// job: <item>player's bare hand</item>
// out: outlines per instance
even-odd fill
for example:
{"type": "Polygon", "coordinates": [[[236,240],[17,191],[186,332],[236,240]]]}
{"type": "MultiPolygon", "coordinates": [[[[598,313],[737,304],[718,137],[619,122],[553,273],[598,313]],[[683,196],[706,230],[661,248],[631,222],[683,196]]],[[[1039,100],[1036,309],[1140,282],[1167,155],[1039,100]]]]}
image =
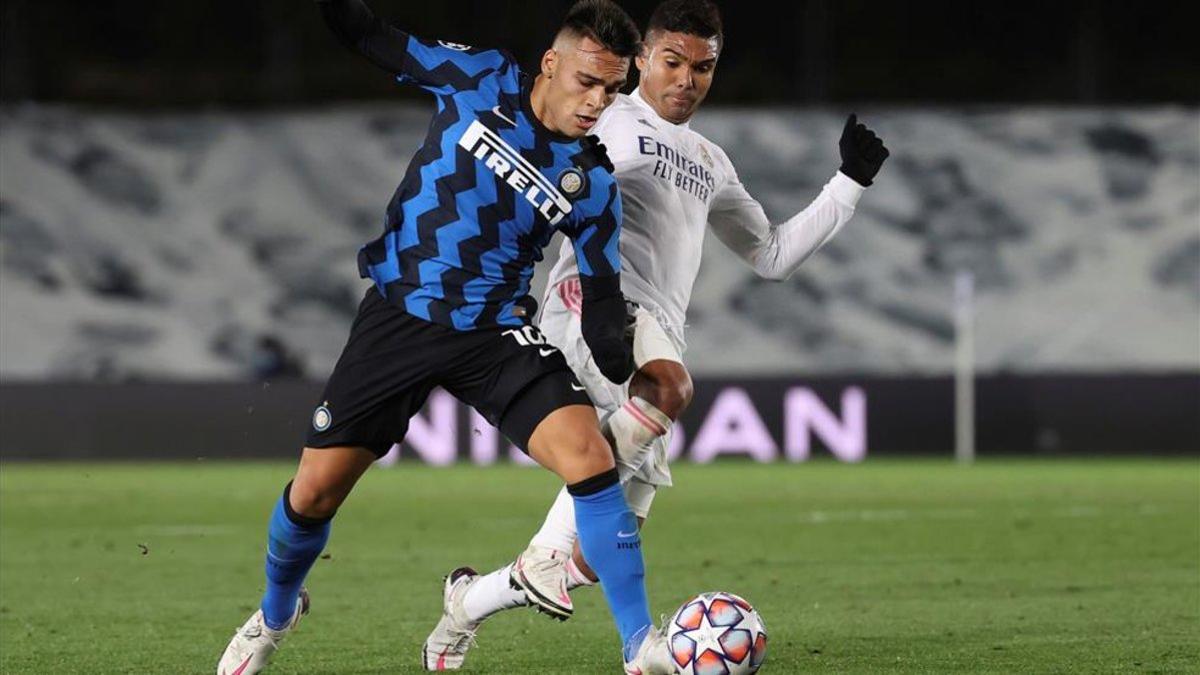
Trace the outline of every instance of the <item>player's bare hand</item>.
{"type": "Polygon", "coordinates": [[[882,164],[890,154],[880,138],[870,129],[863,124],[858,122],[856,114],[851,114],[847,120],[839,144],[842,163],[840,171],[864,187],[871,185],[873,179],[880,169],[882,164]]]}

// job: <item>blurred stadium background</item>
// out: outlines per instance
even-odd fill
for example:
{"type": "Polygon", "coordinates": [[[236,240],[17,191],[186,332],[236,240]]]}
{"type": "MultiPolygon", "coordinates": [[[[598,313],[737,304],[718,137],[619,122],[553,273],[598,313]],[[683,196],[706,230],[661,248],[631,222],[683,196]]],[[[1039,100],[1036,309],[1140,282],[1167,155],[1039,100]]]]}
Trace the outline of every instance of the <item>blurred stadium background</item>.
{"type": "MultiPolygon", "coordinates": [[[[787,283],[763,282],[711,237],[689,317],[687,361],[698,393],[677,434],[675,454],[701,464],[727,456],[786,464],[827,457],[868,465],[796,480],[816,490],[843,483],[868,497],[885,482],[873,459],[912,489],[926,469],[941,482],[947,509],[994,484],[903,456],[953,457],[965,422],[978,457],[1040,457],[1010,482],[1033,513],[1061,513],[1128,492],[1171,495],[1165,504],[1129,505],[1131,533],[1164,512],[1177,517],[1154,534],[1171,540],[1178,606],[1161,638],[1200,627],[1196,569],[1200,531],[1200,148],[1200,12],[1190,3],[890,3],[800,0],[790,3],[725,2],[726,44],[711,95],[694,126],[727,149],[744,182],[776,220],[803,208],[837,166],[837,134],[852,110],[879,132],[893,153],[849,225],[787,283]],[[1051,459],[1070,458],[1083,473],[1057,472],[1061,483],[1035,481],[1051,459]],[[1133,475],[1166,454],[1177,457],[1128,484],[1096,475],[1133,475]]],[[[382,226],[383,209],[426,128],[431,103],[339,47],[308,2],[80,3],[4,0],[0,26],[0,469],[5,476],[5,609],[45,561],[36,552],[50,497],[82,489],[32,461],[294,459],[320,387],[340,352],[365,282],[358,278],[353,256],[382,226]]],[[[568,3],[372,1],[375,12],[414,32],[470,44],[506,46],[531,69],[568,3]]],[[[395,458],[438,465],[523,462],[488,425],[443,394],[433,397],[395,458]]],[[[267,479],[251,464],[236,492],[254,517],[265,514],[283,463],[267,479]]],[[[717,490],[717,471],[751,471],[748,462],[689,469],[675,491],[686,501],[689,481],[717,490]]],[[[1165,672],[1181,668],[1198,652],[1193,635],[1158,653],[1165,672]]],[[[824,519],[892,522],[895,510],[859,511],[846,501],[824,519]]],[[[34,649],[33,628],[0,616],[11,647],[34,649]]],[[[511,542],[515,548],[540,516],[540,499],[528,498],[511,542]]],[[[258,559],[258,521],[241,532],[247,561],[258,559]]],[[[23,660],[9,653],[11,672],[71,672],[23,660]]],[[[159,479],[124,464],[114,469],[132,487],[159,479]]],[[[971,661],[919,662],[916,670],[969,669],[971,661]]],[[[642,23],[654,2],[621,2],[642,23]]],[[[835,670],[873,670],[882,662],[841,662],[835,670]]],[[[991,668],[1015,673],[1030,664],[997,661],[991,668]]],[[[483,490],[479,508],[506,503],[483,490]]],[[[128,502],[130,515],[157,507],[128,502]]],[[[1127,531],[1095,530],[1097,541],[1127,531]]],[[[114,503],[98,496],[83,509],[114,503]]],[[[489,469],[513,481],[513,468],[489,469]]]]}
{"type": "MultiPolygon", "coordinates": [[[[745,182],[775,219],[804,207],[836,167],[836,138],[846,111],[857,111],[886,137],[894,157],[843,235],[783,285],[761,281],[711,238],[689,318],[689,366],[698,377],[698,397],[683,425],[678,452],[703,459],[724,453],[798,459],[831,449],[844,459],[896,452],[948,453],[954,442],[955,276],[974,276],[974,359],[981,453],[1196,452],[1200,443],[1200,94],[1195,46],[1171,3],[999,5],[797,2],[768,22],[753,2],[725,7],[728,44],[712,95],[695,126],[729,151],[745,182]]],[[[425,129],[429,103],[334,44],[315,13],[292,2],[77,5],[12,1],[4,3],[1,218],[0,363],[6,458],[143,456],[292,456],[309,408],[340,350],[363,286],[354,264],[355,249],[381,229],[383,207],[425,129]],[[136,420],[148,439],[131,444],[124,431],[136,420]],[[69,426],[53,424],[65,406],[77,412],[69,426]]],[[[504,43],[532,66],[559,13],[520,10],[503,3],[415,5],[379,2],[380,14],[430,34],[476,44],[504,43]]],[[[411,451],[436,461],[472,453],[466,413],[442,415],[411,451]]],[[[630,13],[643,20],[654,3],[630,2],[630,13]]]]}

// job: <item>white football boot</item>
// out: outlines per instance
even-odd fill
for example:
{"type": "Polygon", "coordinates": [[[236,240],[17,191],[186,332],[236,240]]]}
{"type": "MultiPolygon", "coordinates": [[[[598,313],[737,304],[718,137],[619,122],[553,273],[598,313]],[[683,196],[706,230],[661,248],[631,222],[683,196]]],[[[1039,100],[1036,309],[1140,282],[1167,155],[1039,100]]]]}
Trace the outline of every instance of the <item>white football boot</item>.
{"type": "Polygon", "coordinates": [[[628,675],[675,675],[679,672],[671,658],[665,633],[654,626],[650,626],[644,639],[632,659],[624,663],[624,672],[628,675]]]}
{"type": "Polygon", "coordinates": [[[298,625],[301,618],[309,612],[310,600],[306,589],[302,588],[299,595],[295,612],[285,627],[278,630],[271,629],[264,623],[262,609],[257,610],[236,632],[223,654],[217,667],[217,675],[253,675],[263,670],[285,636],[298,625]]]}
{"type": "Polygon", "coordinates": [[[471,567],[460,567],[451,572],[444,580],[443,613],[437,625],[427,638],[422,649],[422,665],[426,671],[456,670],[462,667],[467,652],[474,644],[476,630],[480,624],[469,620],[463,607],[463,600],[467,591],[480,577],[471,567]]]}
{"type": "Polygon", "coordinates": [[[567,620],[573,613],[573,605],[566,587],[567,574],[566,564],[570,554],[548,547],[531,545],[517,557],[510,574],[510,584],[512,588],[523,591],[531,604],[541,612],[561,621],[567,620]]]}

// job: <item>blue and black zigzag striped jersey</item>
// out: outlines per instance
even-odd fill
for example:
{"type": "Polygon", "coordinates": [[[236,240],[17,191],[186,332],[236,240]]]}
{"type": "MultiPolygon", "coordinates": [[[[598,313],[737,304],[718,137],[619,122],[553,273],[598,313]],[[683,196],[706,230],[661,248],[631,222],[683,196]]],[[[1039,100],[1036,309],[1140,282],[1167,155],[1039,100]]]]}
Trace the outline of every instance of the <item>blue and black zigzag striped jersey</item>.
{"type": "Polygon", "coordinates": [[[361,275],[372,279],[388,300],[415,316],[460,330],[526,323],[525,305],[535,264],[557,228],[574,241],[581,275],[607,276],[619,273],[618,240],[622,215],[616,180],[598,161],[590,139],[571,139],[544,128],[531,111],[529,97],[532,80],[524,77],[509,53],[417,38],[387,25],[355,40],[354,45],[370,59],[396,73],[399,82],[416,84],[436,95],[437,110],[424,143],[411,162],[388,207],[385,234],[362,248],[358,258],[361,275]]]}

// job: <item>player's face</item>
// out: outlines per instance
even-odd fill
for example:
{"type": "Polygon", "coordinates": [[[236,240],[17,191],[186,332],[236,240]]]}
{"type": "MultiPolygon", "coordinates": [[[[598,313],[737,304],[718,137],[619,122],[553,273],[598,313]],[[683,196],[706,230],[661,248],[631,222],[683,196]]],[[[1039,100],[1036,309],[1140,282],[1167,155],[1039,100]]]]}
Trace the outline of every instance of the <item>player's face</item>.
{"type": "Polygon", "coordinates": [[[602,111],[610,105],[626,81],[631,60],[616,55],[588,37],[558,43],[543,56],[542,69],[546,85],[541,112],[541,124],[552,130],[573,138],[582,137],[593,127],[602,111]]]}
{"type": "Polygon", "coordinates": [[[676,124],[686,122],[695,112],[706,96],[712,83],[720,47],[718,38],[704,38],[690,34],[664,31],[651,35],[636,62],[641,75],[639,86],[642,95],[662,118],[676,124]]]}

